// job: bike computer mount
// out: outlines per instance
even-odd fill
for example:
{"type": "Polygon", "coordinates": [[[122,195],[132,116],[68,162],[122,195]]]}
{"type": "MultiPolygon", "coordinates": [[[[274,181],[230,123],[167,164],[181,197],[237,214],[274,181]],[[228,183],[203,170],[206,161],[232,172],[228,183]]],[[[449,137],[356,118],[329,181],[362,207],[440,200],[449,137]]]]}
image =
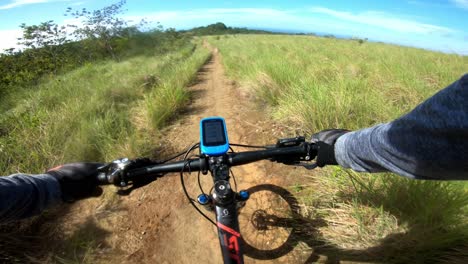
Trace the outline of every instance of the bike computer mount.
{"type": "MultiPolygon", "coordinates": [[[[223,204],[230,203],[233,199],[239,202],[242,202],[248,199],[248,191],[243,190],[239,193],[234,193],[229,183],[230,175],[230,168],[227,164],[227,157],[225,155],[229,149],[229,144],[225,120],[221,117],[210,117],[200,120],[200,154],[206,158],[202,159],[206,162],[206,167],[212,174],[214,181],[213,193],[210,195],[203,194],[199,195],[197,199],[200,204],[205,205],[212,206],[215,204],[223,204]]],[[[207,174],[208,170],[202,170],[202,174],[207,174]]]]}
{"type": "Polygon", "coordinates": [[[200,154],[208,156],[220,156],[226,154],[229,149],[229,144],[226,126],[225,121],[222,117],[209,117],[201,120],[200,123],[200,154]]]}

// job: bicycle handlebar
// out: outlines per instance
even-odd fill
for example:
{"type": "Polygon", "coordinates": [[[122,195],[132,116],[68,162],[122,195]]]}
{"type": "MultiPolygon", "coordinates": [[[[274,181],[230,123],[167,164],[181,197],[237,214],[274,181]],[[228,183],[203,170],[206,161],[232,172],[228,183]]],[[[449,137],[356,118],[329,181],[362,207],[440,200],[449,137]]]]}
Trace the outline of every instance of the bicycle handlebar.
{"type": "MultiPolygon", "coordinates": [[[[305,142],[303,137],[290,139],[284,144],[284,139],[279,140],[276,145],[268,147],[264,150],[240,152],[228,153],[223,156],[227,162],[227,166],[237,166],[265,159],[289,165],[296,165],[303,161],[310,161],[315,158],[317,151],[316,146],[312,143],[305,142]],[[294,141],[295,143],[289,147],[287,144],[294,141]]],[[[123,169],[106,176],[100,175],[97,180],[102,183],[119,183],[123,180],[120,178],[116,182],[116,177],[125,177],[128,180],[146,176],[157,175],[164,173],[190,171],[209,171],[209,165],[208,158],[218,158],[216,157],[209,157],[203,156],[196,159],[190,159],[162,164],[146,165],[139,167],[132,166],[132,168],[124,171],[126,165],[130,164],[133,161],[125,160],[121,160],[117,163],[117,167],[121,167],[123,169]]],[[[126,186],[122,184],[120,186],[126,186]]]]}
{"type": "MultiPolygon", "coordinates": [[[[148,159],[138,159],[134,160],[120,159],[112,162],[98,169],[101,173],[98,177],[99,183],[111,183],[124,187],[131,181],[134,187],[138,180],[146,180],[150,183],[162,174],[172,172],[180,172],[182,187],[187,197],[196,210],[211,222],[217,226],[224,263],[243,263],[242,243],[237,215],[239,202],[245,203],[249,195],[245,190],[238,192],[232,190],[229,183],[230,167],[237,166],[265,159],[289,165],[303,165],[310,170],[316,166],[306,166],[301,162],[313,160],[317,154],[317,146],[312,143],[306,142],[304,137],[297,137],[277,140],[276,145],[268,146],[263,150],[227,153],[220,156],[207,156],[203,155],[198,158],[166,163],[152,161],[148,159]],[[213,192],[208,195],[201,194],[205,201],[197,200],[201,205],[210,206],[216,213],[216,223],[204,214],[195,204],[188,194],[183,181],[183,172],[200,171],[204,174],[210,171],[214,181],[213,192]]],[[[195,145],[186,152],[186,156],[197,146],[195,145]]]]}

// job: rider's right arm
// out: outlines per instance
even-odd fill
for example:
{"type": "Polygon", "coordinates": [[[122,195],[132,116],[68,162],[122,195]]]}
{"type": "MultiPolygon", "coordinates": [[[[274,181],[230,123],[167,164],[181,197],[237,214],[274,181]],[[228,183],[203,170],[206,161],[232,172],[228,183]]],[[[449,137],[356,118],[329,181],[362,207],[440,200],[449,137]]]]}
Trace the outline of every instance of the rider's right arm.
{"type": "Polygon", "coordinates": [[[468,179],[468,73],[460,79],[422,103],[409,113],[392,122],[348,133],[337,139],[335,146],[335,156],[337,161],[341,166],[362,172],[377,172],[390,171],[406,177],[418,179],[430,179],[447,180],[468,179]]]}
{"type": "Polygon", "coordinates": [[[15,174],[15,175],[0,177],[0,223],[4,223],[12,220],[16,220],[36,215],[45,209],[55,204],[61,203],[61,189],[58,180],[54,177],[48,174],[33,175],[15,174]]]}

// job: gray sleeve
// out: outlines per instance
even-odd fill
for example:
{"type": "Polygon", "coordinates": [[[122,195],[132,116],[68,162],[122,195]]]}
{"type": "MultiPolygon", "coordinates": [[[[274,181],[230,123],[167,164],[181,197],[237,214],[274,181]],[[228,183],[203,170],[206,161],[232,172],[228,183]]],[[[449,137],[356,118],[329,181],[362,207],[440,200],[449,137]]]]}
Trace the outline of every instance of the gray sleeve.
{"type": "Polygon", "coordinates": [[[20,219],[32,216],[38,214],[48,207],[61,202],[61,191],[59,182],[54,177],[47,174],[33,175],[15,174],[15,175],[0,177],[0,223],[4,223],[8,221],[20,219]]]}
{"type": "Polygon", "coordinates": [[[419,105],[409,113],[392,122],[348,133],[340,137],[335,144],[335,154],[337,162],[343,167],[352,169],[361,172],[379,172],[388,171],[411,178],[420,179],[455,180],[468,179],[468,73],[460,79],[419,105]]]}

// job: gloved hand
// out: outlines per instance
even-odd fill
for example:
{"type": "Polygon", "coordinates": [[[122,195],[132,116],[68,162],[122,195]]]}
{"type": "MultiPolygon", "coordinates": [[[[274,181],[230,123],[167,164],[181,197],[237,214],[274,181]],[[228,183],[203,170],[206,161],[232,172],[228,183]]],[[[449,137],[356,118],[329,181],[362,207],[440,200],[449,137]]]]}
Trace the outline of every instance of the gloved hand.
{"type": "Polygon", "coordinates": [[[311,139],[311,143],[315,143],[317,147],[317,155],[316,162],[319,167],[322,167],[326,165],[338,165],[335,156],[334,146],[338,138],[344,134],[351,131],[343,129],[327,129],[312,135],[311,139]]]}
{"type": "Polygon", "coordinates": [[[99,195],[98,182],[97,177],[98,173],[97,169],[106,164],[102,163],[70,163],[53,168],[47,171],[46,173],[56,178],[60,183],[62,194],[62,199],[67,202],[71,202],[77,200],[99,195]]]}

